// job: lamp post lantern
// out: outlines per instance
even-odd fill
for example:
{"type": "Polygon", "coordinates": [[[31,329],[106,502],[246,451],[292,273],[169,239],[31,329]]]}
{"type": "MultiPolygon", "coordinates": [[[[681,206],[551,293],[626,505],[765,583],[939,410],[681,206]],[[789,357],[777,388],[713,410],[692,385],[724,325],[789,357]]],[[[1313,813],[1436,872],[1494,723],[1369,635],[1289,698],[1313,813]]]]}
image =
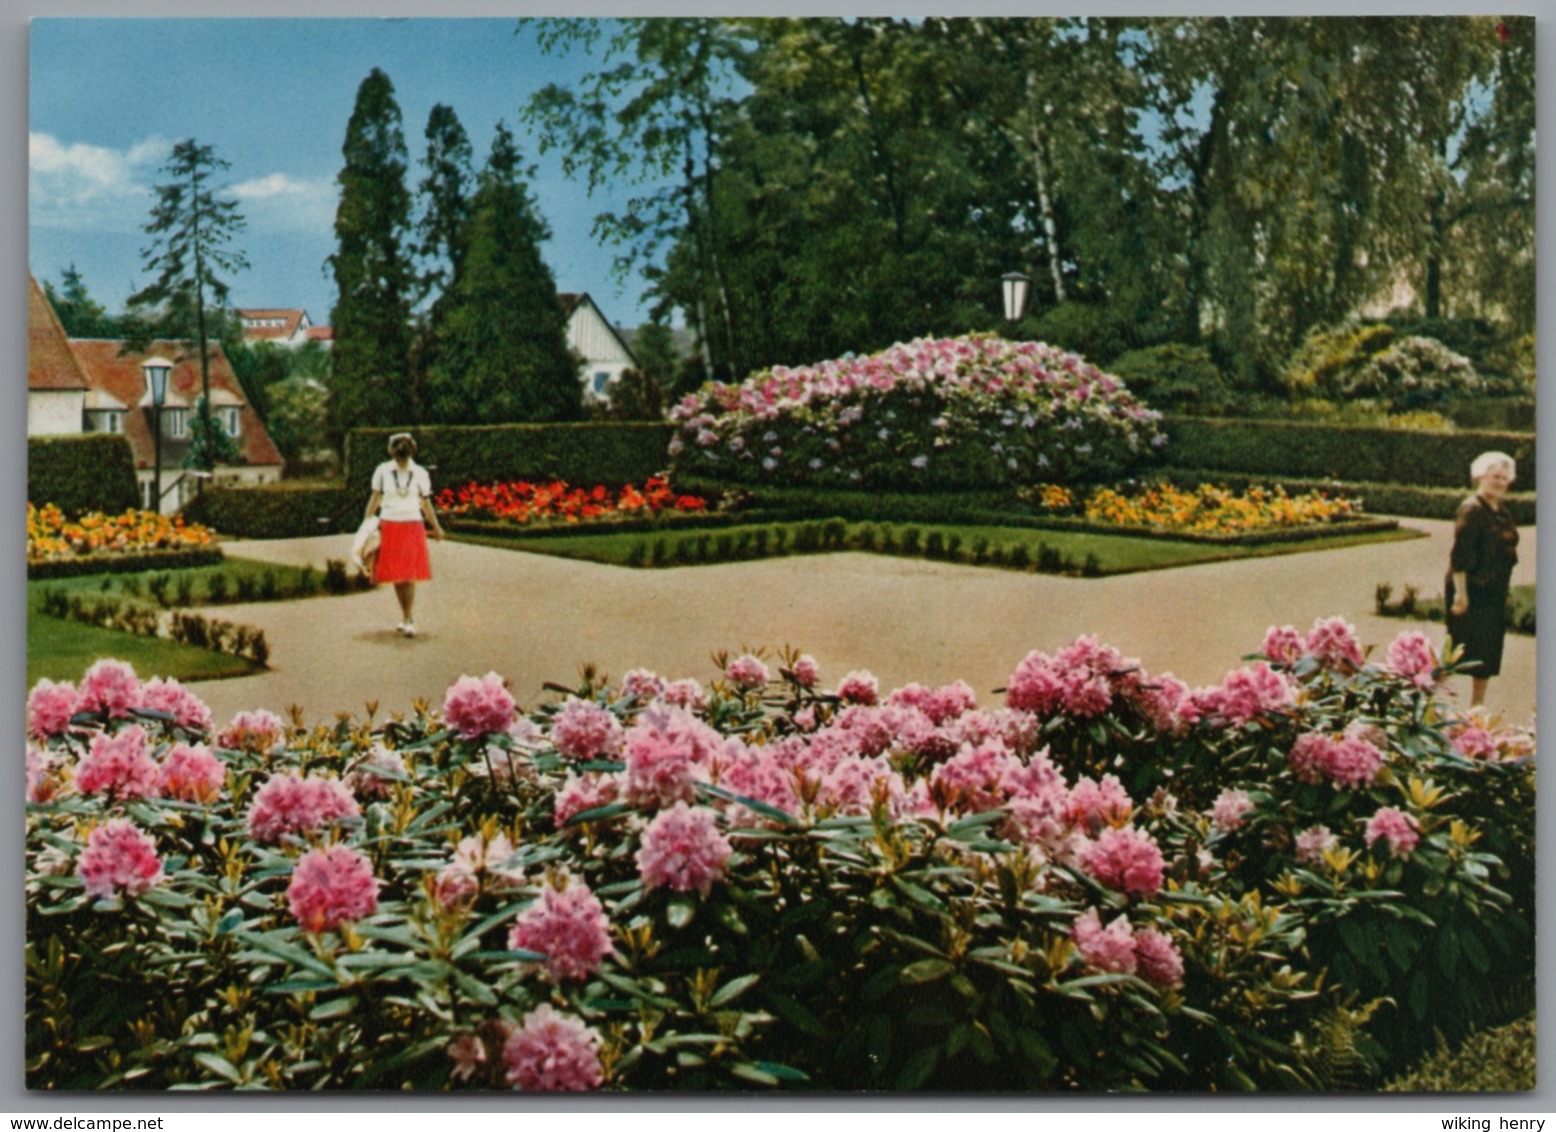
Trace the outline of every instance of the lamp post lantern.
{"type": "Polygon", "coordinates": [[[154,356],[143,361],[142,369],[151,397],[154,410],[153,421],[154,450],[152,511],[160,513],[162,496],[161,487],[162,455],[162,410],[165,403],[168,379],[173,363],[159,356],[154,356]]]}
{"type": "Polygon", "coordinates": [[[1002,284],[1005,317],[1008,322],[1015,323],[1021,319],[1026,305],[1030,284],[1030,278],[1020,272],[1010,272],[1003,275],[1001,280],[1002,284]]]}

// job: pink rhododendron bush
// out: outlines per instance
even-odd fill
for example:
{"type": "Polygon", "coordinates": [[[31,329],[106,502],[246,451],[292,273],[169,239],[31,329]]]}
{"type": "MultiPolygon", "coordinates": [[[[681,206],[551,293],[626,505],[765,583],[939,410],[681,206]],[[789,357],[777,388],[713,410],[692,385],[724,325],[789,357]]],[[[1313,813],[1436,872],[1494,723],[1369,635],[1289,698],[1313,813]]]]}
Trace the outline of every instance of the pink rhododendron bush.
{"type": "Polygon", "coordinates": [[[977,334],[953,339],[918,339],[866,357],[849,356],[810,366],[762,370],[738,385],[710,383],[675,407],[669,416],[680,427],[670,446],[677,472],[734,481],[843,487],[948,488],[1025,484],[1035,476],[1062,482],[1114,479],[1143,461],[1163,440],[1158,415],[1135,400],[1121,382],[1075,355],[1040,342],[1009,342],[995,335],[977,334]]]}
{"type": "Polygon", "coordinates": [[[1004,690],[982,697],[964,683],[884,689],[867,671],[825,676],[808,655],[719,657],[710,683],[635,670],[524,712],[498,674],[458,679],[438,709],[309,727],[256,710],[219,724],[190,690],[104,660],[76,686],[41,681],[28,697],[26,1078],[32,1088],[1211,1090],[1357,1087],[1511,996],[1532,978],[1532,745],[1528,733],[1447,709],[1436,696],[1443,669],[1419,633],[1368,652],[1343,621],[1272,630],[1260,657],[1195,690],[1090,638],[1021,659],[1004,690]]]}

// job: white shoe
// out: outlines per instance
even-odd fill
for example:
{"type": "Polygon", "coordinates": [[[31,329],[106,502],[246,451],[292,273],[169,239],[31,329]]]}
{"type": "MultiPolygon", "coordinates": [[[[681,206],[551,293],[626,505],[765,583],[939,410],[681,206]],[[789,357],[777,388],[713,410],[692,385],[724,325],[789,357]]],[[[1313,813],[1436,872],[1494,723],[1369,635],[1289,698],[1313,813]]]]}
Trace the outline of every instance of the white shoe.
{"type": "Polygon", "coordinates": [[[416,637],[416,628],[413,622],[407,621],[401,625],[400,630],[406,637],[416,637]]]}

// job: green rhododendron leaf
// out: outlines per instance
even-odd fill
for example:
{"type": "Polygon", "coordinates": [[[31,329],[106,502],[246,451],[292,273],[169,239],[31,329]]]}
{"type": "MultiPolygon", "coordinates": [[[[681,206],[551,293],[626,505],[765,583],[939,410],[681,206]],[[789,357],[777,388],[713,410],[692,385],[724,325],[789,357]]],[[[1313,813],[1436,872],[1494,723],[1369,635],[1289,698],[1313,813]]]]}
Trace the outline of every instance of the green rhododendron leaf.
{"type": "Polygon", "coordinates": [[[947,960],[938,958],[927,958],[911,963],[902,969],[899,976],[899,982],[906,984],[922,984],[939,980],[955,970],[955,966],[947,960]]]}

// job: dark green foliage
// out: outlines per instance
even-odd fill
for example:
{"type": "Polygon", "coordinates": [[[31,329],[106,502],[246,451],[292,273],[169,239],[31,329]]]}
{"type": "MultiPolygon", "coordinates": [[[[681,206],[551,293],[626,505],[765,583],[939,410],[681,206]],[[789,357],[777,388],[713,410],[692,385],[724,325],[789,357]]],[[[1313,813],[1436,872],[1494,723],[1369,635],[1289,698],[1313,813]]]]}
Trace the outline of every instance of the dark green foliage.
{"type": "MultiPolygon", "coordinates": [[[[560,479],[580,485],[640,483],[664,469],[671,427],[649,423],[588,423],[557,425],[441,426],[421,428],[415,433],[419,446],[418,461],[432,470],[435,490],[472,482],[489,483],[520,479],[560,479]]],[[[346,441],[345,486],[351,496],[365,503],[372,471],[384,459],[389,430],[355,429],[346,441]]]]}
{"type": "Polygon", "coordinates": [[[1440,1037],[1438,1049],[1408,1072],[1395,1077],[1383,1084],[1382,1091],[1396,1093],[1482,1093],[1532,1092],[1536,1087],[1536,1021],[1532,1013],[1528,1018],[1474,1032],[1452,1046],[1440,1037]]]}
{"type": "Polygon", "coordinates": [[[1263,476],[1314,477],[1435,487],[1469,487],[1469,465],[1478,454],[1490,450],[1504,451],[1517,461],[1520,485],[1535,483],[1535,442],[1533,434],[1478,432],[1462,432],[1432,435],[1400,430],[1268,421],[1171,418],[1164,422],[1170,440],[1164,451],[1169,468],[1215,469],[1263,476]]]}
{"type": "Polygon", "coordinates": [[[1136,339],[1131,324],[1107,305],[1078,302],[1065,302],[1026,319],[1020,326],[1019,338],[1046,342],[1082,355],[1086,360],[1110,371],[1113,360],[1141,345],[1136,339]]]}
{"type": "Polygon", "coordinates": [[[40,507],[52,503],[69,518],[96,511],[115,516],[140,505],[131,447],[123,435],[94,434],[74,436],[44,436],[28,438],[27,500],[40,507]]]}
{"type": "Polygon", "coordinates": [[[1106,370],[1124,381],[1135,396],[1148,406],[1162,411],[1214,412],[1227,402],[1231,389],[1206,348],[1179,343],[1169,343],[1126,352],[1112,360],[1106,370]]]}
{"type": "Polygon", "coordinates": [[[221,564],[224,556],[220,548],[149,551],[141,554],[118,556],[95,556],[29,564],[27,574],[29,579],[58,579],[103,574],[135,573],[149,569],[182,570],[188,568],[221,564]]]}
{"type": "Polygon", "coordinates": [[[361,509],[366,500],[365,493],[354,500],[339,485],[285,482],[254,486],[209,488],[185,507],[182,513],[187,520],[203,524],[223,535],[240,538],[292,538],[344,532],[355,529],[361,519],[361,509]]]}
{"type": "Polygon", "coordinates": [[[1513,432],[1534,432],[1536,427],[1536,400],[1530,396],[1469,401],[1446,406],[1445,411],[1460,428],[1513,432]]]}
{"type": "Polygon", "coordinates": [[[1426,318],[1413,315],[1393,315],[1384,320],[1401,337],[1421,337],[1435,339],[1453,351],[1466,357],[1477,370],[1482,370],[1484,361],[1495,353],[1500,337],[1496,328],[1484,318],[1426,318]]]}
{"type": "Polygon", "coordinates": [[[329,261],[338,291],[330,317],[333,334],[330,416],[332,431],[337,438],[353,427],[408,424],[418,419],[416,391],[410,387],[411,310],[417,287],[411,260],[410,195],[406,186],[407,152],[392,83],[384,72],[375,68],[360,85],[343,144],[344,165],[339,175],[340,195],[335,222],[337,249],[329,261]]]}
{"type": "Polygon", "coordinates": [[[636,368],[628,368],[608,388],[609,402],[592,402],[591,414],[595,419],[622,421],[658,421],[664,419],[665,411],[663,391],[658,382],[646,373],[636,368]]]}
{"type": "Polygon", "coordinates": [[[50,281],[44,280],[42,284],[44,292],[59,319],[67,336],[73,338],[119,338],[123,336],[119,321],[108,315],[105,308],[91,297],[80,274],[72,263],[61,271],[61,286],[57,291],[50,281]]]}

